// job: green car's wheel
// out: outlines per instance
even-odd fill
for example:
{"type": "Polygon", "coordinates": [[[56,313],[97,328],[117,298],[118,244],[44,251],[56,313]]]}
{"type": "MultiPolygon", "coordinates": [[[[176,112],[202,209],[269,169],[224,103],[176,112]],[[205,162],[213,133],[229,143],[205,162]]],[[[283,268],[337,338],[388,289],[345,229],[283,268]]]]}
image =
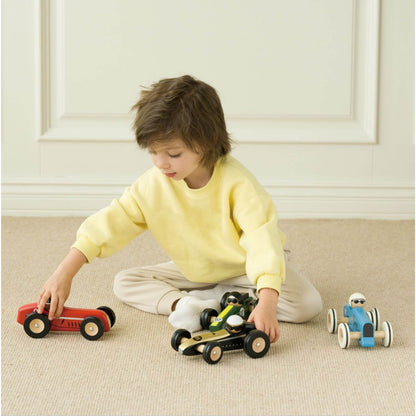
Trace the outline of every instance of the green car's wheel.
{"type": "Polygon", "coordinates": [[[175,331],[171,338],[171,344],[172,348],[176,351],[178,351],[179,347],[182,342],[183,338],[191,339],[191,333],[188,331],[184,329],[179,329],[175,331]]]}
{"type": "Polygon", "coordinates": [[[268,351],[270,346],[270,342],[269,338],[265,332],[258,330],[253,330],[245,337],[244,342],[244,352],[252,358],[260,358],[264,356],[268,351]]]}
{"type": "Polygon", "coordinates": [[[203,350],[203,357],[205,361],[209,364],[216,364],[221,360],[223,352],[223,350],[221,346],[218,342],[208,342],[205,346],[203,350]]]}
{"type": "Polygon", "coordinates": [[[41,338],[45,336],[49,333],[51,324],[47,316],[36,312],[34,312],[26,316],[24,323],[24,330],[30,337],[35,338],[41,338]]]}
{"type": "Polygon", "coordinates": [[[200,321],[202,328],[207,330],[212,322],[212,319],[210,318],[216,317],[218,316],[218,312],[214,309],[210,308],[207,308],[203,310],[200,317],[200,321]]]}

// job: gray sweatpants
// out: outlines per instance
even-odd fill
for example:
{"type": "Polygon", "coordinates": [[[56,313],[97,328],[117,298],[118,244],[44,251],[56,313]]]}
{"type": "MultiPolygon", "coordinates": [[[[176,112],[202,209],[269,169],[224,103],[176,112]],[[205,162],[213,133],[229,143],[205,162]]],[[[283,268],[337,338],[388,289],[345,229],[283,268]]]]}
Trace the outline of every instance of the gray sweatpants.
{"type": "MultiPolygon", "coordinates": [[[[160,264],[143,267],[132,268],[121,272],[116,275],[114,283],[114,291],[117,297],[127,304],[136,308],[150,313],[168,315],[170,314],[172,305],[175,301],[189,293],[204,299],[215,298],[219,300],[224,292],[232,290],[240,292],[248,292],[252,297],[256,296],[256,288],[245,275],[236,277],[222,281],[217,285],[202,283],[191,282],[184,277],[172,261],[160,264]]],[[[296,271],[291,265],[286,263],[286,278],[281,288],[277,310],[277,316],[278,320],[289,322],[305,322],[311,319],[322,311],[322,301],[319,293],[309,280],[296,271]]]]}

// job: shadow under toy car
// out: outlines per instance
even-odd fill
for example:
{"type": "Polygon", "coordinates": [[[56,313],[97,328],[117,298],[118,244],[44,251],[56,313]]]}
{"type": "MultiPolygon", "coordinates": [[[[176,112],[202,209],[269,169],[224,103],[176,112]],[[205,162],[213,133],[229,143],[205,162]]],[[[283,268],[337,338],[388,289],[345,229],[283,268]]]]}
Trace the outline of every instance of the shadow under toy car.
{"type": "Polygon", "coordinates": [[[44,312],[40,314],[37,308],[37,303],[30,303],[20,307],[18,311],[17,322],[23,325],[25,331],[31,338],[41,338],[47,335],[51,331],[69,331],[73,332],[78,331],[88,340],[97,340],[114,325],[116,319],[115,314],[112,309],[106,306],[102,306],[96,309],[85,309],[65,307],[64,308],[60,317],[52,320],[48,319],[49,303],[46,304],[44,312]]]}
{"type": "Polygon", "coordinates": [[[245,322],[239,315],[233,315],[228,318],[224,329],[214,332],[209,332],[192,337],[189,331],[183,329],[179,329],[175,331],[171,339],[171,344],[174,349],[184,355],[188,356],[202,354],[205,361],[210,364],[217,364],[221,359],[224,351],[243,349],[247,355],[253,358],[261,358],[268,352],[270,345],[269,337],[262,331],[256,330],[254,324],[245,322]]]}
{"type": "Polygon", "coordinates": [[[256,305],[257,300],[249,296],[248,293],[230,292],[226,292],[222,297],[220,304],[222,310],[219,314],[215,309],[207,308],[202,311],[200,318],[200,322],[203,329],[208,329],[212,332],[217,331],[223,327],[229,317],[233,315],[239,315],[246,321],[256,305]]]}
{"type": "MultiPolygon", "coordinates": [[[[385,321],[380,324],[380,315],[378,309],[374,308],[367,312],[361,307],[346,303],[343,309],[343,317],[338,320],[337,314],[335,309],[329,309],[327,315],[327,328],[330,333],[338,333],[338,341],[341,348],[345,349],[349,347],[352,339],[356,339],[362,347],[375,347],[375,339],[383,339],[383,346],[390,347],[393,341],[393,332],[392,327],[389,321],[385,321]]],[[[363,298],[361,305],[365,303],[365,297],[360,294],[363,298]]]]}

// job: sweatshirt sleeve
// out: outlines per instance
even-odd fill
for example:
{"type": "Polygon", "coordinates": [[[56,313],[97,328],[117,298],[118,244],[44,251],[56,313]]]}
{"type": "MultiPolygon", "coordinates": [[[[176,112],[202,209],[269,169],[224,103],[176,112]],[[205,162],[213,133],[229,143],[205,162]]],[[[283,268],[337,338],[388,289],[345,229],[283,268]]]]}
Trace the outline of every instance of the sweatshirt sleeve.
{"type": "Polygon", "coordinates": [[[81,225],[77,233],[77,238],[73,246],[82,252],[90,263],[96,256],[101,258],[110,256],[120,250],[132,240],[147,229],[146,221],[137,200],[137,183],[126,189],[121,197],[112,201],[110,205],[87,218],[81,225]]]}
{"type": "Polygon", "coordinates": [[[234,209],[234,217],[240,231],[240,245],[246,252],[246,274],[250,281],[257,286],[258,291],[263,288],[272,288],[280,293],[281,286],[285,279],[285,264],[283,248],[285,239],[284,234],[277,228],[277,213],[271,197],[263,190],[240,192],[240,198],[234,209]]]}

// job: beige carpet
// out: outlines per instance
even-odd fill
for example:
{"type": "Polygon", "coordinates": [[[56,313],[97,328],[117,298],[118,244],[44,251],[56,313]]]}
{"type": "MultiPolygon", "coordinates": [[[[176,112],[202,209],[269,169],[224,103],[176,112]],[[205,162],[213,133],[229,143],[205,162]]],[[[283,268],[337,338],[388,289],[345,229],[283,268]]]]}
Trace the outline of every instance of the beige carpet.
{"type": "Polygon", "coordinates": [[[16,313],[19,306],[36,300],[41,286],[68,250],[82,218],[3,218],[2,227],[2,415],[414,415],[414,223],[410,221],[318,220],[287,220],[280,223],[287,236],[292,261],[310,278],[321,292],[324,302],[324,312],[308,324],[300,325],[281,323],[281,338],[263,359],[253,360],[240,351],[226,353],[218,365],[210,366],[200,357],[183,357],[171,348],[170,339],[173,331],[165,317],[145,314],[120,303],[112,293],[112,278],[120,269],[167,260],[166,256],[147,233],[110,259],[96,260],[82,270],[74,282],[68,306],[93,308],[103,305],[111,306],[117,314],[117,324],[97,342],[86,341],[79,333],[51,333],[43,339],[30,339],[16,321],[16,313]],[[355,344],[348,350],[340,350],[335,335],[330,335],[326,328],[326,309],[334,306],[340,314],[347,297],[354,291],[362,291],[367,297],[369,306],[379,308],[382,320],[390,320],[394,331],[394,345],[388,350],[379,341],[375,348],[364,349],[355,344]]]}

